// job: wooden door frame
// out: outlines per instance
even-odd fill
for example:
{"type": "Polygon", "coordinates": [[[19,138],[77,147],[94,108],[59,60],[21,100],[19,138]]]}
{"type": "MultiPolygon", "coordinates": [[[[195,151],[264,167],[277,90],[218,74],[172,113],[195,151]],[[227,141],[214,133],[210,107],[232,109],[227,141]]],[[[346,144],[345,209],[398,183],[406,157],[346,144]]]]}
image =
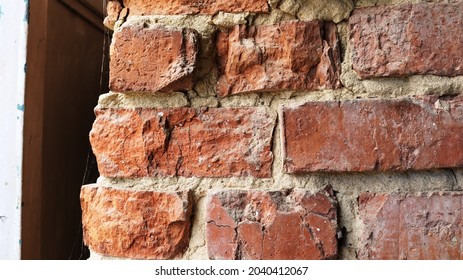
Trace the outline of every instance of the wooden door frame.
{"type": "Polygon", "coordinates": [[[29,24],[27,50],[27,70],[26,75],[25,98],[24,127],[23,162],[22,209],[21,233],[22,237],[21,259],[41,259],[41,222],[42,200],[42,163],[43,155],[42,151],[43,137],[43,121],[45,86],[47,34],[48,6],[49,0],[36,0],[29,3],[29,24]]]}
{"type": "Polygon", "coordinates": [[[102,24],[103,16],[85,6],[82,0],[35,0],[29,2],[29,26],[27,42],[27,66],[24,103],[26,109],[24,113],[24,130],[22,184],[21,237],[22,241],[21,254],[21,259],[43,259],[45,249],[42,244],[47,230],[42,224],[46,208],[43,204],[46,199],[44,192],[49,189],[43,183],[47,180],[44,176],[45,171],[44,161],[46,157],[44,153],[45,144],[45,114],[47,82],[53,74],[47,69],[47,50],[52,47],[48,41],[50,22],[50,8],[57,2],[63,5],[77,15],[103,32],[105,31],[102,24]]]}
{"type": "Polygon", "coordinates": [[[100,23],[102,23],[102,19],[105,15],[102,13],[97,9],[91,6],[92,5],[85,0],[58,0],[68,7],[73,10],[84,19],[99,29],[100,29],[104,32],[105,31],[104,26],[100,23]]]}

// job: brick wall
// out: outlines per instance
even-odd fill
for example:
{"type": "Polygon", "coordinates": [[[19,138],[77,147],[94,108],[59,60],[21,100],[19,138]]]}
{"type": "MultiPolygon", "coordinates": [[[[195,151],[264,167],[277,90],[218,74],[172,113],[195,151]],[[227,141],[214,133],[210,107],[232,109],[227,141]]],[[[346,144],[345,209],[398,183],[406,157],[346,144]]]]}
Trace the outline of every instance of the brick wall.
{"type": "Polygon", "coordinates": [[[104,23],[114,31],[110,53],[110,92],[100,97],[90,138],[101,176],[96,184],[82,187],[81,196],[85,242],[92,250],[92,258],[185,259],[463,259],[463,55],[463,1],[292,0],[178,1],[144,0],[108,1],[108,16],[104,23]]]}

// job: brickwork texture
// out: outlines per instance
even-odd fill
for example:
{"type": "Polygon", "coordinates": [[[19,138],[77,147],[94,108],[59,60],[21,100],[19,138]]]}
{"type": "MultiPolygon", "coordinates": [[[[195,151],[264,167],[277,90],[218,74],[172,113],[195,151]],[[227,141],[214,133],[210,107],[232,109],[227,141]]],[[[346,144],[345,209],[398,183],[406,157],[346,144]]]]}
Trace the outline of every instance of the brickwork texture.
{"type": "Polygon", "coordinates": [[[242,260],[277,259],[463,259],[463,1],[377,0],[205,0],[108,0],[105,24],[111,30],[110,65],[110,92],[101,96],[95,110],[96,119],[89,135],[101,176],[95,184],[81,187],[84,239],[94,259],[209,259],[242,260]]]}

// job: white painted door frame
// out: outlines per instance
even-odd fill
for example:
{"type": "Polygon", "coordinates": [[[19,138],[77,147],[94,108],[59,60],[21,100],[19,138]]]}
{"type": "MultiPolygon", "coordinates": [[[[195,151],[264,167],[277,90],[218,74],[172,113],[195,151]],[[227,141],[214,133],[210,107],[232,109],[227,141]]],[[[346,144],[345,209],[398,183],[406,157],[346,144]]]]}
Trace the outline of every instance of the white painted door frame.
{"type": "Polygon", "coordinates": [[[26,53],[28,22],[28,0],[0,0],[0,32],[2,39],[0,45],[0,170],[0,259],[21,259],[21,208],[23,129],[26,59],[26,53]]]}

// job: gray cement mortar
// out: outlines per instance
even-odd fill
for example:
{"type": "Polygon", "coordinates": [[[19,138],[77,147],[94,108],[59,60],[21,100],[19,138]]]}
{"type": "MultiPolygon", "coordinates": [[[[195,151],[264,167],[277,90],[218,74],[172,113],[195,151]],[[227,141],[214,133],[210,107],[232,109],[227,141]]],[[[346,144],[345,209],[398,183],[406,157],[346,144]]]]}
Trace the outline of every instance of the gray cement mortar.
{"type": "MultiPolygon", "coordinates": [[[[277,115],[282,106],[291,106],[317,100],[342,100],[362,98],[395,98],[435,94],[443,96],[463,93],[463,77],[413,76],[405,78],[385,78],[361,80],[353,70],[348,39],[348,17],[354,8],[378,5],[416,3],[424,1],[414,0],[361,0],[357,1],[343,0],[268,0],[272,11],[265,15],[220,13],[214,16],[147,16],[139,17],[129,16],[124,25],[134,24],[140,21],[161,24],[174,27],[185,27],[197,29],[201,36],[201,48],[199,56],[199,66],[196,72],[197,83],[192,90],[170,94],[154,93],[121,93],[113,92],[100,96],[98,108],[141,108],[198,107],[240,107],[257,106],[267,107],[271,114],[277,115]],[[215,89],[218,74],[214,66],[215,51],[213,45],[214,34],[219,30],[228,28],[237,24],[261,25],[296,19],[303,20],[322,19],[336,21],[342,47],[342,73],[341,80],[344,87],[338,90],[304,91],[300,92],[286,91],[267,93],[251,93],[221,98],[217,96],[215,89]]],[[[358,214],[357,199],[361,192],[386,193],[416,193],[434,191],[463,191],[463,169],[450,169],[398,172],[332,173],[309,173],[302,175],[284,174],[282,166],[282,143],[280,137],[281,128],[277,119],[273,139],[274,160],[273,165],[273,177],[268,179],[244,178],[186,178],[182,177],[164,178],[119,179],[99,177],[98,182],[103,186],[126,189],[142,190],[175,191],[185,189],[194,189],[195,207],[190,245],[182,259],[207,259],[205,235],[205,215],[208,190],[235,189],[277,190],[287,188],[298,188],[313,192],[323,189],[326,185],[331,185],[335,191],[339,204],[339,228],[344,235],[340,242],[339,259],[355,259],[362,227],[358,214]]],[[[92,259],[115,259],[92,252],[92,259]]],[[[425,1],[427,2],[459,2],[457,1],[425,1]]]]}

